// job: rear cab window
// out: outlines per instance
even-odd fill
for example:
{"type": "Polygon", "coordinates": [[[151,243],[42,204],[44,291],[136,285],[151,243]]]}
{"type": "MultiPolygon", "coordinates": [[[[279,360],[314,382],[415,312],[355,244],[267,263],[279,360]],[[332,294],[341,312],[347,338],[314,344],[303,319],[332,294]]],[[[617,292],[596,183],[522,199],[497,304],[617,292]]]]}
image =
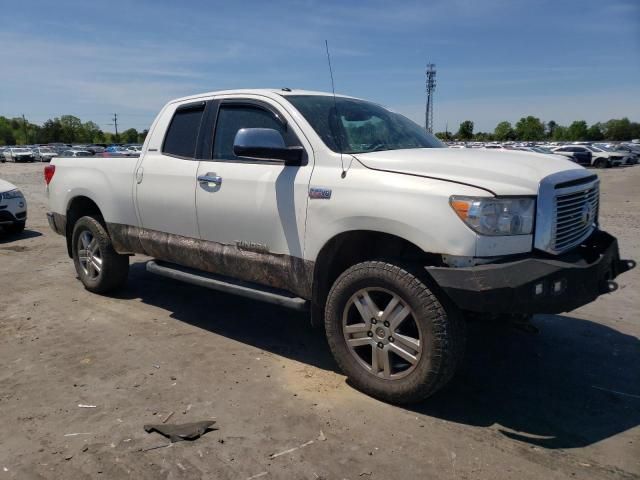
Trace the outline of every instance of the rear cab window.
{"type": "Polygon", "coordinates": [[[162,153],[183,158],[195,158],[197,143],[206,103],[202,101],[179,106],[176,110],[174,114],[165,136],[162,148],[162,153]]]}

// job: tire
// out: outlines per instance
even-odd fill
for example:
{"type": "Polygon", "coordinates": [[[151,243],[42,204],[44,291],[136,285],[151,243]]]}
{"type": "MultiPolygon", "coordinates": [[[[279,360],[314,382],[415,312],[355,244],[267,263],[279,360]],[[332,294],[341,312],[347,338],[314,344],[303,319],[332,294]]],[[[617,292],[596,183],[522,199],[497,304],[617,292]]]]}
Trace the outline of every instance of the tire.
{"type": "Polygon", "coordinates": [[[120,255],[113,248],[109,235],[105,228],[97,219],[87,216],[83,216],[74,224],[72,236],[72,247],[73,259],[77,274],[86,289],[94,293],[106,293],[122,287],[127,281],[129,266],[129,259],[127,255],[120,255]]]}
{"type": "Polygon", "coordinates": [[[15,235],[22,233],[24,231],[26,224],[26,222],[15,222],[14,224],[8,225],[4,227],[6,232],[10,234],[15,235]]]}
{"type": "Polygon", "coordinates": [[[445,308],[424,280],[409,267],[382,261],[367,261],[350,267],[335,282],[329,293],[325,310],[325,328],[328,342],[336,362],[356,388],[383,401],[399,404],[418,402],[434,394],[450,381],[462,360],[465,341],[465,323],[455,307],[445,308]],[[398,353],[398,349],[405,351],[401,357],[398,353]]]}
{"type": "Polygon", "coordinates": [[[597,158],[594,162],[595,169],[596,168],[600,169],[607,168],[608,163],[606,159],[601,158],[597,158]]]}

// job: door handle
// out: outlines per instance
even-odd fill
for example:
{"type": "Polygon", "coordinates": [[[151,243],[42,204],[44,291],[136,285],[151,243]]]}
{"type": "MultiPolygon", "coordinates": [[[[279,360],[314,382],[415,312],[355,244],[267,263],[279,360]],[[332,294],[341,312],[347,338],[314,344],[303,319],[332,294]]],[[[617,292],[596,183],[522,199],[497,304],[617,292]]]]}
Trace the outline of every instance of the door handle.
{"type": "Polygon", "coordinates": [[[214,173],[206,173],[208,174],[198,176],[197,179],[199,183],[212,183],[217,185],[221,185],[222,181],[222,177],[219,176],[214,173]]]}

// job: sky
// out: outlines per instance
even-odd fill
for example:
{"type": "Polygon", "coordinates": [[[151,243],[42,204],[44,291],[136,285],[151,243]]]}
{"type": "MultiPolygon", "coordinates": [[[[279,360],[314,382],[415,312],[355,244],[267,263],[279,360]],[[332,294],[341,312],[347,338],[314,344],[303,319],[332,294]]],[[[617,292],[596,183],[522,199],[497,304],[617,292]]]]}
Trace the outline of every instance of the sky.
{"type": "Polygon", "coordinates": [[[0,0],[3,21],[0,30],[0,115],[12,117],[23,114],[35,124],[66,113],[97,122],[104,131],[113,131],[112,115],[118,113],[119,128],[147,129],[162,105],[173,98],[220,89],[284,87],[331,91],[324,40],[329,41],[337,93],[373,100],[424,124],[425,66],[432,61],[437,69],[434,111],[434,131],[455,131],[462,120],[473,120],[477,131],[492,131],[498,122],[530,115],[564,124],[580,118],[590,123],[626,116],[640,122],[640,0],[519,1],[515,0],[328,1],[201,0],[76,1],[0,0]]]}

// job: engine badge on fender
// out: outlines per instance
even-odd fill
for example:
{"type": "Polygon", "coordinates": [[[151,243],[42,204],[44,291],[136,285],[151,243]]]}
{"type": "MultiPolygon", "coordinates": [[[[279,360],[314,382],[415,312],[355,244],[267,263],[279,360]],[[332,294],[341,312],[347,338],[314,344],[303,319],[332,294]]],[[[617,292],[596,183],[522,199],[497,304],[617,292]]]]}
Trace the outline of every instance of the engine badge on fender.
{"type": "Polygon", "coordinates": [[[314,199],[326,199],[326,200],[330,199],[332,194],[332,190],[330,189],[314,187],[309,188],[309,198],[314,199]]]}

